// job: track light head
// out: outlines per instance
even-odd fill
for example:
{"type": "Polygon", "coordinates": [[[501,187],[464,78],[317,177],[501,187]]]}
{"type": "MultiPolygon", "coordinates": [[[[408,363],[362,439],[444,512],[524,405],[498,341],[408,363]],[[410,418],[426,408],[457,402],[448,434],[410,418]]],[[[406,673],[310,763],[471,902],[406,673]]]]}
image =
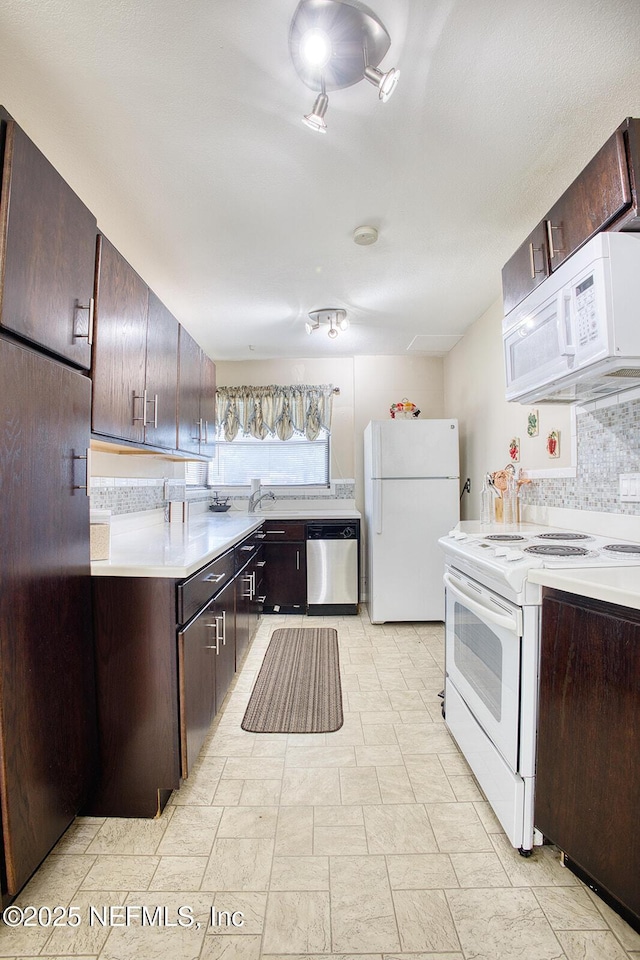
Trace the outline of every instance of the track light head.
{"type": "Polygon", "coordinates": [[[374,67],[367,65],[364,70],[364,74],[365,78],[378,88],[380,101],[385,102],[390,98],[396,87],[400,76],[400,71],[394,68],[384,73],[374,67]]]}
{"type": "Polygon", "coordinates": [[[303,122],[309,127],[317,132],[326,133],[327,127],[324,118],[328,105],[328,96],[324,93],[320,93],[316,99],[311,114],[303,116],[303,122]]]}

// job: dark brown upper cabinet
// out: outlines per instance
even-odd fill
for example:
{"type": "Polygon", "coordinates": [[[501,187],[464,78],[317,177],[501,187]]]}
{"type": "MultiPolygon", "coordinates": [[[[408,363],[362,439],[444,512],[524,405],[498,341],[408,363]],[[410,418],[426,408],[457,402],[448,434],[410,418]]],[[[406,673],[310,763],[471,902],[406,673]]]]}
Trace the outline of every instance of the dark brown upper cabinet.
{"type": "Polygon", "coordinates": [[[148,410],[145,393],[146,339],[147,335],[148,287],[119,252],[103,235],[98,236],[96,258],[95,336],[92,373],[93,384],[92,431],[100,435],[144,443],[144,423],[148,410]]]}
{"type": "Polygon", "coordinates": [[[181,325],[179,333],[178,419],[177,444],[180,451],[201,456],[212,457],[214,449],[215,413],[215,391],[216,387],[215,364],[181,325]]]}
{"type": "Polygon", "coordinates": [[[92,428],[94,433],[163,449],[175,450],[176,439],[178,322],[111,243],[102,235],[98,239],[96,266],[95,344],[93,366],[94,390],[92,428]]]}
{"type": "Polygon", "coordinates": [[[640,156],[638,148],[640,133],[640,120],[628,118],[617,129],[553,206],[527,239],[509,260],[502,270],[503,299],[504,313],[508,313],[565,260],[598,232],[606,229],[640,231],[640,215],[638,203],[638,182],[640,178],[640,156]]]}
{"type": "Polygon", "coordinates": [[[90,368],[95,243],[97,230],[96,219],[21,128],[0,107],[0,148],[4,145],[0,202],[0,324],[8,330],[83,369],[90,368]]]}

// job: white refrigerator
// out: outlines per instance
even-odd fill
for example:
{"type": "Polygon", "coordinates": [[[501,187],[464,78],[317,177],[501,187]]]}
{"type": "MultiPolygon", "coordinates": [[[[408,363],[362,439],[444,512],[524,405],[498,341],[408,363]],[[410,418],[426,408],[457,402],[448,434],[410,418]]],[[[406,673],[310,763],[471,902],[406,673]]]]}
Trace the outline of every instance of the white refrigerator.
{"type": "Polygon", "coordinates": [[[444,621],[443,555],[437,543],[459,521],[459,444],[457,420],[384,420],[369,422],[364,434],[365,509],[367,552],[368,601],[370,618],[373,623],[396,621],[444,621]]]}

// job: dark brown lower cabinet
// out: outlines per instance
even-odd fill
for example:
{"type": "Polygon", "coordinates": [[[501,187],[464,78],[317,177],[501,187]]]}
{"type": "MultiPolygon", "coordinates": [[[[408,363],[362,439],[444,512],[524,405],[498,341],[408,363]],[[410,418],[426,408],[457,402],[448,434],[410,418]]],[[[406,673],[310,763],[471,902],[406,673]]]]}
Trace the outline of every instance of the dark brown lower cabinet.
{"type": "Polygon", "coordinates": [[[89,525],[89,499],[86,494],[86,454],[90,439],[90,381],[83,375],[18,344],[0,338],[0,530],[0,793],[2,809],[2,836],[6,870],[3,899],[18,892],[64,832],[85,801],[95,773],[96,735],[90,596],[89,525]]]}
{"type": "Polygon", "coordinates": [[[306,542],[303,540],[295,542],[264,542],[264,557],[266,562],[264,579],[266,596],[265,605],[270,612],[297,613],[304,613],[306,609],[307,590],[306,585],[306,542]]]}
{"type": "Polygon", "coordinates": [[[535,807],[535,825],[567,855],[569,863],[636,928],[640,930],[640,832],[637,827],[640,793],[640,611],[554,591],[545,591],[542,614],[540,697],[535,807]]]}

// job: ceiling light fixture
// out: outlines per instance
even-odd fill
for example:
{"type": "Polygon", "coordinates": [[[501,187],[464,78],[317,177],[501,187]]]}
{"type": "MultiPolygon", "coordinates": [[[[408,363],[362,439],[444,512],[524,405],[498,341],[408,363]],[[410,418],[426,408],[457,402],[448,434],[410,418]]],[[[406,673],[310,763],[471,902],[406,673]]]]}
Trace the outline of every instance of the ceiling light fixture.
{"type": "Polygon", "coordinates": [[[349,322],[346,315],[346,310],[339,308],[323,308],[309,313],[310,321],[305,321],[305,327],[307,334],[311,335],[314,331],[319,329],[322,324],[326,324],[330,327],[327,332],[330,339],[335,339],[340,331],[345,332],[349,327],[349,322]]]}
{"type": "Polygon", "coordinates": [[[358,245],[370,245],[375,243],[378,238],[378,230],[374,226],[368,225],[363,225],[355,228],[353,235],[353,241],[358,245]]]}
{"type": "Polygon", "coordinates": [[[305,123],[317,132],[326,132],[325,114],[328,106],[327,90],[342,89],[366,79],[377,87],[380,100],[386,102],[394,91],[401,72],[394,68],[383,73],[378,67],[389,48],[391,40],[386,29],[375,13],[358,0],[300,0],[291,22],[289,38],[289,49],[296,71],[304,83],[313,90],[320,91],[311,113],[303,118],[305,123]]]}

